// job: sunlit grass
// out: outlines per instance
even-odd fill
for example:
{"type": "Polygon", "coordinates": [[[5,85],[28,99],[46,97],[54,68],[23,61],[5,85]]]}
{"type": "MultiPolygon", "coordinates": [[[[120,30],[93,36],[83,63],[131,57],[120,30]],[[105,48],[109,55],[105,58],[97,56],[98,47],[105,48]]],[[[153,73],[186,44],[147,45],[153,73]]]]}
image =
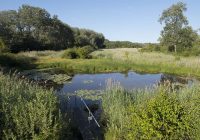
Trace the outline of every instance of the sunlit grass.
{"type": "Polygon", "coordinates": [[[140,70],[140,66],[141,67],[145,68],[143,70],[149,72],[147,71],[162,72],[167,73],[184,75],[189,76],[191,75],[196,76],[200,76],[200,57],[182,57],[168,54],[152,52],[141,52],[137,49],[133,48],[125,48],[121,49],[106,49],[94,52],[92,55],[97,57],[100,56],[111,56],[112,59],[116,61],[126,61],[124,62],[131,65],[135,65],[135,70],[140,70]]]}
{"type": "Polygon", "coordinates": [[[90,73],[113,72],[121,72],[130,70],[142,72],[155,73],[165,73],[181,75],[188,76],[193,76],[200,77],[200,57],[184,57],[167,54],[154,52],[142,52],[135,48],[121,48],[117,49],[108,49],[98,50],[92,53],[92,59],[66,59],[61,57],[63,52],[64,51],[55,52],[57,51],[28,52],[17,54],[32,57],[38,59],[33,63],[39,68],[60,68],[65,71],[72,74],[79,73],[90,73]]]}
{"type": "Polygon", "coordinates": [[[57,51],[47,50],[45,51],[34,51],[20,52],[19,55],[21,55],[29,57],[33,57],[37,58],[41,57],[54,58],[58,58],[62,56],[64,52],[65,51],[57,51]]]}
{"type": "Polygon", "coordinates": [[[190,87],[186,87],[178,91],[174,90],[169,86],[165,85],[160,87],[155,87],[155,89],[133,90],[128,92],[119,86],[115,86],[109,85],[107,89],[103,93],[102,103],[103,109],[102,123],[105,127],[105,140],[116,140],[123,139],[127,140],[134,139],[200,139],[200,111],[199,109],[200,105],[200,90],[199,85],[194,85],[190,87]]]}

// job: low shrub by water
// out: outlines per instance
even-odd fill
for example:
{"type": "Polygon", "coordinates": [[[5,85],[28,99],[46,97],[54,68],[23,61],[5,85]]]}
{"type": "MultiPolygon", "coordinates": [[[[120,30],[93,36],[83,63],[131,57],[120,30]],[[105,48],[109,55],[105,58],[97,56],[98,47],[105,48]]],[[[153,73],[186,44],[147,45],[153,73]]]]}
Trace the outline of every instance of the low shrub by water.
{"type": "Polygon", "coordinates": [[[34,58],[21,55],[14,54],[10,53],[0,53],[0,66],[5,67],[11,68],[24,69],[30,69],[35,68],[35,65],[33,64],[36,59],[34,58]]]}
{"type": "Polygon", "coordinates": [[[85,46],[83,47],[77,48],[73,48],[67,49],[64,53],[62,57],[65,58],[70,59],[74,59],[81,58],[83,59],[92,57],[89,55],[93,50],[94,52],[94,48],[90,46],[85,46]]]}
{"type": "Polygon", "coordinates": [[[20,80],[14,76],[4,75],[0,73],[0,138],[5,139],[58,139],[58,134],[61,126],[60,121],[58,105],[57,99],[54,94],[52,90],[46,90],[36,85],[28,83],[24,80],[20,80]]]}
{"type": "Polygon", "coordinates": [[[182,89],[178,91],[173,90],[167,86],[158,87],[154,90],[144,90],[128,92],[124,91],[121,87],[113,87],[106,90],[103,97],[103,110],[104,114],[102,120],[106,125],[105,132],[105,139],[110,140],[114,140],[125,139],[129,140],[138,139],[199,139],[200,137],[200,89],[198,85],[196,86],[194,86],[182,89]]]}

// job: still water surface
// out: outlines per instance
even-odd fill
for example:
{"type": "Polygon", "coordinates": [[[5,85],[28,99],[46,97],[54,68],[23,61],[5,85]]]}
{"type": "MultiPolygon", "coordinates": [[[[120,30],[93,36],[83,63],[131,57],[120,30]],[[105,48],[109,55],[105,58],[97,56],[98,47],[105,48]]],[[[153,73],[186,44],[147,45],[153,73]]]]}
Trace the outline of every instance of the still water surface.
{"type": "Polygon", "coordinates": [[[163,74],[142,74],[131,71],[127,73],[113,73],[93,74],[77,74],[73,77],[71,81],[64,84],[60,91],[67,93],[74,93],[75,91],[82,90],[101,90],[106,88],[108,79],[109,80],[110,78],[112,81],[119,82],[122,87],[128,90],[141,88],[151,87],[156,84],[167,80],[173,83],[186,84],[190,84],[196,81],[195,79],[182,78],[182,77],[175,76],[163,74]]]}

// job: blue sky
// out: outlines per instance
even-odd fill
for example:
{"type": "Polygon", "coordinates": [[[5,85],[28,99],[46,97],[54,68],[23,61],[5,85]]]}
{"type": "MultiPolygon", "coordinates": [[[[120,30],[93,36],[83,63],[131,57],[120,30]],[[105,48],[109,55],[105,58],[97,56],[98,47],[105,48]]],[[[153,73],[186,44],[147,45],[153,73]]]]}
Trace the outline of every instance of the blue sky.
{"type": "MultiPolygon", "coordinates": [[[[111,40],[126,40],[134,42],[156,42],[160,34],[162,27],[158,21],[159,17],[163,10],[167,8],[174,3],[178,2],[178,0],[0,0],[0,10],[16,9],[23,4],[27,4],[44,8],[48,11],[53,15],[57,15],[62,21],[74,27],[78,27],[91,29],[104,34],[107,39],[111,40]]],[[[186,16],[188,17],[190,24],[194,29],[200,28],[200,0],[181,0],[187,4],[188,11],[186,12],[186,16]]]]}

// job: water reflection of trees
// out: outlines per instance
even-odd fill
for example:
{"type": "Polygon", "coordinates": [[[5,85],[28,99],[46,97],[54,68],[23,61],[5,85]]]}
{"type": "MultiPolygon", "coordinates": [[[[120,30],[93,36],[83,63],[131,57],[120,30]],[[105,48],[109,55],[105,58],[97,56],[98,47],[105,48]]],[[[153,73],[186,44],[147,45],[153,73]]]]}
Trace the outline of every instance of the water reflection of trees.
{"type": "Polygon", "coordinates": [[[188,84],[188,81],[192,79],[185,78],[187,77],[173,76],[175,75],[162,74],[161,76],[160,83],[162,84],[163,83],[167,83],[165,82],[170,83],[177,83],[184,84],[188,84]]]}

